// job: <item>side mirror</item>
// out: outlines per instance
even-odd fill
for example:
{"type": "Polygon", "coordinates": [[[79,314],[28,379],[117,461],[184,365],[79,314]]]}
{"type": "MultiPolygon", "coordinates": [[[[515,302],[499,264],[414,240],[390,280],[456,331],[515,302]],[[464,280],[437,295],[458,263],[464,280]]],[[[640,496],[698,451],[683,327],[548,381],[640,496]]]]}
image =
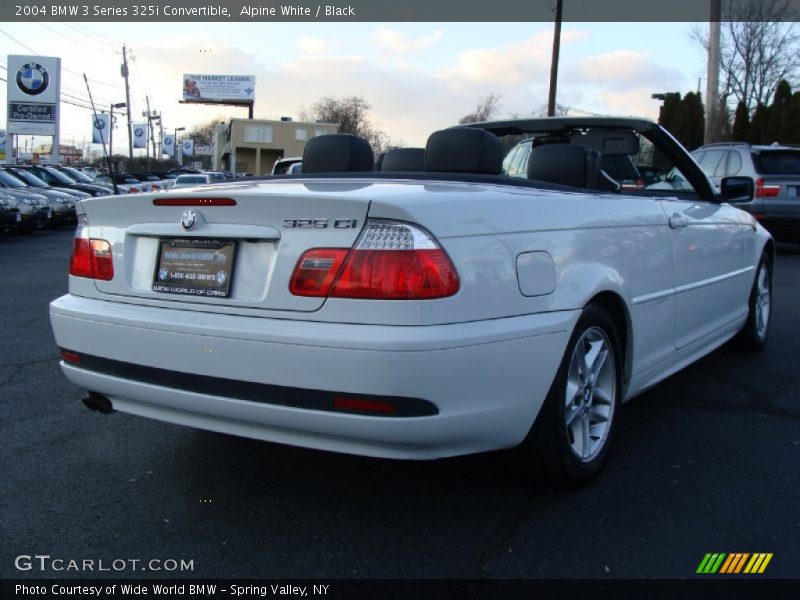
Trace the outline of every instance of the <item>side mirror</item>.
{"type": "Polygon", "coordinates": [[[721,202],[736,203],[751,202],[754,197],[754,183],[752,178],[746,177],[726,177],[721,180],[721,189],[720,198],[721,202]]]}

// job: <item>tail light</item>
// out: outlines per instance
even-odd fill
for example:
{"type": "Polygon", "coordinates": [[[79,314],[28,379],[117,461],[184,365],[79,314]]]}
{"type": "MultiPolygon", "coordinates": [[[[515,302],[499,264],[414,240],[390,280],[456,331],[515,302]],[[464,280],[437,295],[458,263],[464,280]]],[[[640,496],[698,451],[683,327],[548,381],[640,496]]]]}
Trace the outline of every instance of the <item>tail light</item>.
{"type": "Polygon", "coordinates": [[[289,289],[294,295],[307,296],[372,299],[390,299],[401,300],[442,298],[455,294],[459,287],[457,273],[448,256],[431,235],[420,227],[399,222],[370,220],[351,250],[337,249],[316,249],[307,251],[298,262],[289,289]]]}
{"type": "Polygon", "coordinates": [[[768,197],[777,197],[780,192],[780,185],[766,185],[764,178],[760,178],[755,180],[755,197],[763,198],[768,197]]]}
{"type": "Polygon", "coordinates": [[[79,225],[74,239],[72,255],[70,261],[69,274],[74,276],[107,281],[113,279],[114,273],[112,253],[110,244],[106,240],[98,239],[91,239],[84,235],[86,231],[85,216],[83,222],[79,225]]]}

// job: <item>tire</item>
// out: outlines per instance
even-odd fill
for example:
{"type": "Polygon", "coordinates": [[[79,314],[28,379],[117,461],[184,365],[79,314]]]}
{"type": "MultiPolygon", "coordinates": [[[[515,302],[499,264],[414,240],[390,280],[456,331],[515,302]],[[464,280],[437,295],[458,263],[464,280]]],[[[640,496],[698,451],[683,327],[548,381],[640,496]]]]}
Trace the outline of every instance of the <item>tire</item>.
{"type": "Polygon", "coordinates": [[[749,299],[749,310],[746,322],[742,328],[732,340],[732,346],[737,350],[745,352],[756,352],[761,350],[766,344],[772,319],[772,261],[768,254],[764,253],[761,257],[752,286],[749,299]]]}
{"type": "Polygon", "coordinates": [[[589,481],[599,473],[607,458],[617,427],[622,387],[622,376],[624,360],[616,328],[608,312],[597,305],[587,305],[576,325],[553,383],[526,443],[526,452],[538,454],[547,478],[558,488],[574,488],[589,481]],[[600,366],[592,382],[586,381],[594,366],[600,366]]]}

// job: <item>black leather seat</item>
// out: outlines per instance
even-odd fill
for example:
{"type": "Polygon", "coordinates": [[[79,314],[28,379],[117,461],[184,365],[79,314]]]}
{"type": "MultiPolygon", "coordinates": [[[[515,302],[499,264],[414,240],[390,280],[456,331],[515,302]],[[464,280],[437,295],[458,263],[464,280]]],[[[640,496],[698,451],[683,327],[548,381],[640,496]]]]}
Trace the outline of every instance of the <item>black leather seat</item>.
{"type": "Polygon", "coordinates": [[[425,163],[425,148],[397,148],[386,152],[380,166],[380,171],[407,172],[420,172],[424,171],[425,163]]]}
{"type": "Polygon", "coordinates": [[[528,179],[536,180],[584,189],[608,191],[619,191],[619,184],[608,177],[602,170],[602,154],[595,150],[568,143],[550,143],[533,147],[528,158],[528,179]]]}
{"type": "Polygon", "coordinates": [[[441,130],[433,133],[428,139],[425,150],[424,161],[424,168],[425,172],[469,173],[495,175],[500,175],[502,168],[502,151],[500,142],[494,134],[479,128],[470,128],[465,127],[441,130]]]}
{"type": "Polygon", "coordinates": [[[373,152],[370,145],[365,139],[349,134],[330,134],[312,138],[306,145],[303,155],[303,173],[366,172],[374,170],[374,163],[373,152]]]}

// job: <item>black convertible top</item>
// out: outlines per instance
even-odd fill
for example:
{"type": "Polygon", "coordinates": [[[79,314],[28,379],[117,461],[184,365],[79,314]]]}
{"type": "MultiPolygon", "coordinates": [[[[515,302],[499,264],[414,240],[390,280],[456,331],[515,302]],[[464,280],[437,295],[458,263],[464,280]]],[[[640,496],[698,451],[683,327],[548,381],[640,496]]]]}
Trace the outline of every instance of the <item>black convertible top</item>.
{"type": "Polygon", "coordinates": [[[648,120],[637,118],[611,117],[549,117],[545,118],[501,120],[474,123],[458,126],[459,127],[480,128],[491,132],[499,137],[510,135],[522,135],[528,133],[543,133],[567,131],[578,129],[599,128],[628,129],[643,133],[656,129],[660,126],[648,120]]]}

